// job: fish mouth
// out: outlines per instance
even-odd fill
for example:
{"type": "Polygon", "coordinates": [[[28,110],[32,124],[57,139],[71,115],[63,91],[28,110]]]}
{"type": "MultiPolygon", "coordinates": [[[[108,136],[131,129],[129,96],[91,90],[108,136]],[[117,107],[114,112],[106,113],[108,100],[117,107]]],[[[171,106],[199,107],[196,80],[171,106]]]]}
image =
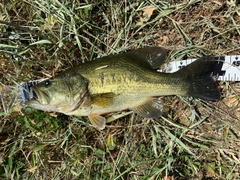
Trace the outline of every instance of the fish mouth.
{"type": "Polygon", "coordinates": [[[50,102],[50,96],[48,92],[37,89],[39,88],[33,87],[32,88],[33,94],[33,98],[30,100],[36,101],[40,104],[44,105],[48,105],[50,102]]]}

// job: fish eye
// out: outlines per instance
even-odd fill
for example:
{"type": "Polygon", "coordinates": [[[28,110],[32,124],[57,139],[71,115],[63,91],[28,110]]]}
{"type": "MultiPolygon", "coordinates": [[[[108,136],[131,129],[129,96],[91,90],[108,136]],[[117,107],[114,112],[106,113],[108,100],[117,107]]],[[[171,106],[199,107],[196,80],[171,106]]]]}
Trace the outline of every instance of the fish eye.
{"type": "Polygon", "coordinates": [[[51,86],[51,84],[50,80],[46,80],[45,83],[45,87],[47,87],[51,86]]]}

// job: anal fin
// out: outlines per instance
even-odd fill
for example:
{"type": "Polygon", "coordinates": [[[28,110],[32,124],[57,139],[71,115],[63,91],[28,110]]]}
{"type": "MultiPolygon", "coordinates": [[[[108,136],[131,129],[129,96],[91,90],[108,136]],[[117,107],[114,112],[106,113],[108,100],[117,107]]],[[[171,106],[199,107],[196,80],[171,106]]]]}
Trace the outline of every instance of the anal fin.
{"type": "Polygon", "coordinates": [[[164,106],[163,101],[159,98],[151,98],[151,99],[143,104],[137,107],[131,109],[133,110],[133,111],[142,116],[145,118],[156,118],[161,116],[163,112],[163,108],[164,106]]]}
{"type": "Polygon", "coordinates": [[[88,117],[93,126],[94,126],[100,130],[103,130],[105,128],[106,124],[106,118],[97,114],[91,114],[93,115],[89,115],[88,117]]]}

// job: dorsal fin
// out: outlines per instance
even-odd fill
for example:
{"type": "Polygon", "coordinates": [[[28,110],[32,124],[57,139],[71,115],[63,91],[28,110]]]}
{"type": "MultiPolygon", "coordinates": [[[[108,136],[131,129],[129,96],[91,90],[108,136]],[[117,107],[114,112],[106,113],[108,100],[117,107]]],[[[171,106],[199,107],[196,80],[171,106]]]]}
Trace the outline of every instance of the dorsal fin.
{"type": "Polygon", "coordinates": [[[161,47],[145,47],[147,48],[142,48],[130,51],[124,54],[128,55],[132,55],[135,56],[135,60],[137,55],[137,59],[140,60],[147,61],[145,62],[149,63],[152,68],[152,69],[156,69],[160,68],[160,66],[164,64],[166,59],[167,59],[167,50],[161,47]]]}

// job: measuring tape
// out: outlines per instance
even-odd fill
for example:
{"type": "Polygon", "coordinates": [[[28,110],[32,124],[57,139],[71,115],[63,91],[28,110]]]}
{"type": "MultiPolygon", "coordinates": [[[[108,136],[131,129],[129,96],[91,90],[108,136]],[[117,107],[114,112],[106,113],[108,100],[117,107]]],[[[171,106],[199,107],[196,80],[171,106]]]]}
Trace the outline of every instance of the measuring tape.
{"type": "Polygon", "coordinates": [[[25,82],[20,84],[20,86],[19,90],[22,98],[22,100],[24,103],[29,100],[30,100],[36,95],[34,91],[32,90],[32,86],[33,86],[41,82],[43,80],[35,80],[37,81],[25,82]]]}
{"type": "MultiPolygon", "coordinates": [[[[218,56],[214,57],[217,62],[216,63],[216,67],[214,73],[213,71],[213,76],[216,76],[218,81],[240,81],[240,55],[233,55],[231,56],[218,56]]],[[[165,68],[160,70],[160,72],[172,73],[177,71],[190,64],[197,59],[187,59],[189,60],[173,61],[168,63],[165,68]]]]}

